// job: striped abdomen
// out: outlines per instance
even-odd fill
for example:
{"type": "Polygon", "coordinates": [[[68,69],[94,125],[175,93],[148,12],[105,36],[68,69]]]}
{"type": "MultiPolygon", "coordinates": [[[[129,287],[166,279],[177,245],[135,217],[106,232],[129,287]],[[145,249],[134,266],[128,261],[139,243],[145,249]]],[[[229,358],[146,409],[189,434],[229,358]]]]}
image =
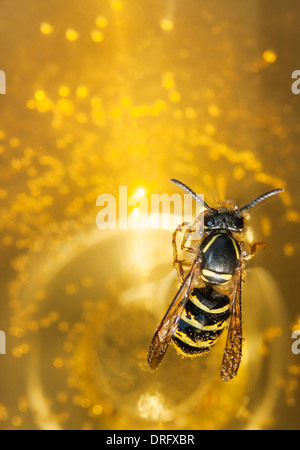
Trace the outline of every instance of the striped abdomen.
{"type": "Polygon", "coordinates": [[[178,325],[177,329],[173,337],[173,344],[177,351],[185,356],[191,357],[207,353],[214,345],[222,333],[224,329],[230,314],[229,308],[230,304],[229,297],[218,292],[208,285],[207,287],[201,288],[195,288],[190,297],[187,303],[178,325]]]}

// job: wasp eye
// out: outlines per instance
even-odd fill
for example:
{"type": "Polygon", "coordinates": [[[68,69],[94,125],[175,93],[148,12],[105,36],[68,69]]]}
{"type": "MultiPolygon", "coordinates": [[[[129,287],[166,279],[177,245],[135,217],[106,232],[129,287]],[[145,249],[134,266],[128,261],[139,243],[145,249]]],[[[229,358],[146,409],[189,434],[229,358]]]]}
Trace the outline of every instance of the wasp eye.
{"type": "Polygon", "coordinates": [[[210,227],[214,225],[215,223],[215,221],[213,217],[209,216],[207,218],[206,216],[205,222],[205,226],[210,227]]]}

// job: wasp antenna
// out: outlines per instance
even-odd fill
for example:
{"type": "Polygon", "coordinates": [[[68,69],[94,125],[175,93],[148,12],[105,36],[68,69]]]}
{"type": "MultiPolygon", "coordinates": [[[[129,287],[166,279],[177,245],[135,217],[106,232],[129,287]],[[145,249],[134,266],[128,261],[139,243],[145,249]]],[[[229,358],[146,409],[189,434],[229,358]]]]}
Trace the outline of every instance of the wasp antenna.
{"type": "Polygon", "coordinates": [[[283,189],[274,189],[276,190],[272,190],[258,197],[257,198],[246,205],[238,210],[237,213],[240,213],[251,208],[252,207],[257,204],[272,196],[280,193],[284,191],[283,189]]]}
{"type": "Polygon", "coordinates": [[[177,185],[183,189],[187,192],[199,203],[207,209],[211,211],[216,211],[216,210],[207,205],[205,201],[201,198],[191,189],[183,183],[175,179],[170,179],[171,182],[177,185]]]}

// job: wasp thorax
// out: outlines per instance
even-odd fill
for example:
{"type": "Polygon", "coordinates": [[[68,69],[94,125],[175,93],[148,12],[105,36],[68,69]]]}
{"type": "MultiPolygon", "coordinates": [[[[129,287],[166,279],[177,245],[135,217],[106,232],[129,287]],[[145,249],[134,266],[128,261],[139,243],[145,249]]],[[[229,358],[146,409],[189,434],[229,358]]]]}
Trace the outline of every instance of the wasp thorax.
{"type": "Polygon", "coordinates": [[[233,211],[217,211],[215,212],[207,212],[204,217],[204,225],[205,229],[210,230],[222,230],[222,229],[231,231],[236,232],[242,232],[244,227],[244,220],[242,216],[233,211]]]}

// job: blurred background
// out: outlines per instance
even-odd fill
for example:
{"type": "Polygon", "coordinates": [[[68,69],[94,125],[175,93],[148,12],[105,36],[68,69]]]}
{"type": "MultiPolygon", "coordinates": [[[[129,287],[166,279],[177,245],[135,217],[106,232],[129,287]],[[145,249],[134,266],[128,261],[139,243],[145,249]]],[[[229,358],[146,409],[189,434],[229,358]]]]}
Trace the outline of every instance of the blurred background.
{"type": "Polygon", "coordinates": [[[299,70],[299,33],[300,7],[298,1],[239,0],[184,0],[61,0],[36,1],[0,0],[0,69],[6,73],[6,95],[0,95],[0,180],[1,218],[0,329],[6,333],[6,355],[0,355],[0,429],[227,429],[236,428],[299,429],[299,399],[300,355],[292,354],[292,331],[300,329],[299,290],[299,228],[300,216],[299,175],[300,97],[291,92],[293,70],[299,70]],[[209,204],[227,199],[241,206],[271,188],[285,188],[285,193],[251,212],[251,225],[255,240],[265,240],[268,246],[250,263],[243,294],[245,345],[243,362],[238,377],[226,385],[218,378],[224,340],[208,356],[189,361],[182,359],[170,348],[160,369],[153,374],[147,369],[146,354],[154,331],[178,286],[172,264],[171,230],[98,230],[96,198],[106,192],[118,197],[119,185],[128,186],[128,196],[136,193],[149,199],[151,194],[179,192],[168,180],[173,176],[204,195],[209,204]]]}

